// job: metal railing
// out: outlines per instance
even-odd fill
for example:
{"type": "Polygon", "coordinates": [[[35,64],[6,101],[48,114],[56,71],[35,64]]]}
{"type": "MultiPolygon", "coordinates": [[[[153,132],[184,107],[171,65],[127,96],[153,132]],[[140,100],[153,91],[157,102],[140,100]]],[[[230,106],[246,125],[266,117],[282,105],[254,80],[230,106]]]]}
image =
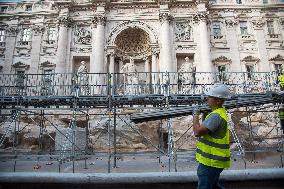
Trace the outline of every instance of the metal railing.
{"type": "Polygon", "coordinates": [[[277,80],[277,74],[274,72],[227,72],[218,73],[200,72],[160,72],[154,73],[137,72],[133,73],[119,73],[111,74],[105,73],[95,74],[91,73],[78,75],[69,73],[63,74],[58,73],[46,74],[23,74],[19,75],[15,74],[0,74],[0,95],[5,96],[17,95],[32,96],[48,96],[52,95],[59,96],[64,96],[73,95],[75,88],[79,88],[79,95],[131,95],[164,94],[166,90],[171,94],[201,94],[208,89],[210,85],[219,82],[227,84],[233,93],[239,94],[246,93],[260,93],[275,90],[279,90],[279,86],[276,84],[277,80]]]}

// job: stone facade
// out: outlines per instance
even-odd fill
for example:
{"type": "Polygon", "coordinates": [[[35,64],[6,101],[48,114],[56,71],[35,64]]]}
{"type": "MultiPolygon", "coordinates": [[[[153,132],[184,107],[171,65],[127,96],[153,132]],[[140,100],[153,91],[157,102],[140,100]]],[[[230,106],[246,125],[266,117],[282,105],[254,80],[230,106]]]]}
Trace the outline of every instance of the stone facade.
{"type": "Polygon", "coordinates": [[[261,72],[269,72],[283,68],[284,62],[284,50],[283,46],[284,30],[284,3],[279,0],[214,0],[210,1],[180,0],[93,0],[58,0],[54,1],[48,0],[42,1],[26,0],[19,3],[0,3],[0,67],[2,73],[44,73],[48,72],[67,73],[76,72],[81,62],[85,61],[89,73],[114,73],[121,72],[123,66],[133,60],[138,72],[177,72],[185,62],[195,65],[197,72],[215,72],[219,71],[242,72],[251,70],[261,72]]]}

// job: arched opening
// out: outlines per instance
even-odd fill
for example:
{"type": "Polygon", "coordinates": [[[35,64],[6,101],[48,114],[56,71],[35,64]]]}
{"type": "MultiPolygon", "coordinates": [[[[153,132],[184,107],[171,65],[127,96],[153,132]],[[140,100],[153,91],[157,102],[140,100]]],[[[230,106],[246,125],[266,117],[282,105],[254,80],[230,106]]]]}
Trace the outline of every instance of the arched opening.
{"type": "Polygon", "coordinates": [[[150,51],[150,39],[148,33],[141,29],[136,27],[124,29],[121,33],[120,32],[117,36],[115,40],[116,49],[119,56],[137,58],[141,58],[146,56],[149,55],[150,51]]]}

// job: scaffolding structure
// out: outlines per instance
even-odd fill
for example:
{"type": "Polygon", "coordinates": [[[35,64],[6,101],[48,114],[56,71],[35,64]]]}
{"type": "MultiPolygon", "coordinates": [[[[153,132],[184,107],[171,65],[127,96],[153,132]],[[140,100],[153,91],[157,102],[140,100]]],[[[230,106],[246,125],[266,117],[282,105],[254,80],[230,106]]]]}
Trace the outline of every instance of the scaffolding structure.
{"type": "MultiPolygon", "coordinates": [[[[134,75],[129,73],[99,74],[87,73],[83,76],[75,74],[0,74],[0,80],[1,138],[0,142],[2,149],[9,145],[9,138],[12,139],[12,149],[8,152],[1,152],[0,157],[14,161],[14,172],[16,168],[16,164],[20,156],[36,157],[39,161],[48,154],[49,159],[53,158],[59,162],[59,173],[63,163],[69,161],[73,162],[73,173],[76,160],[85,159],[85,168],[87,168],[86,162],[89,157],[101,154],[107,158],[107,172],[111,172],[113,168],[117,168],[117,161],[123,153],[118,151],[117,144],[118,131],[117,126],[119,121],[141,137],[150,150],[135,153],[155,154],[160,162],[164,156],[168,161],[168,171],[178,171],[176,164],[178,158],[186,151],[194,152],[194,148],[181,148],[188,138],[192,137],[191,127],[184,129],[184,133],[176,138],[173,118],[164,118],[160,121],[158,129],[158,143],[153,141],[135,124],[129,118],[131,114],[139,112],[151,112],[157,110],[170,110],[176,108],[183,108],[205,104],[203,93],[215,83],[220,82],[228,85],[234,95],[257,95],[262,98],[272,91],[276,92],[280,91],[277,81],[277,74],[273,72],[257,73],[236,72],[224,73],[194,73],[194,79],[190,82],[182,82],[180,78],[186,74],[193,75],[192,73],[167,73],[135,73],[136,80],[126,78],[134,75]],[[35,129],[39,129],[38,142],[39,148],[35,154],[21,152],[17,147],[19,143],[19,135],[30,124],[35,125],[35,129]],[[98,126],[103,128],[93,143],[105,134],[107,139],[103,151],[90,148],[91,119],[98,120],[93,128],[98,126]],[[85,141],[82,145],[78,143],[78,118],[82,119],[84,116],[85,141]],[[61,135],[61,143],[47,131],[46,124],[54,127],[57,135],[61,135]],[[65,118],[69,124],[65,131],[54,121],[58,118],[65,118]],[[57,147],[46,148],[46,135],[57,147]],[[28,119],[24,124],[23,118],[28,119]]],[[[272,99],[259,105],[255,103],[229,110],[230,127],[232,142],[237,148],[232,148],[232,154],[240,155],[243,159],[246,152],[273,151],[280,151],[281,164],[283,168],[282,158],[283,154],[283,132],[280,127],[278,113],[280,104],[272,99]],[[259,126],[267,125],[265,132],[257,132],[259,126]],[[238,114],[243,114],[246,118],[245,122],[240,122],[238,114]],[[240,129],[248,131],[244,138],[240,137],[240,129]],[[261,120],[254,119],[260,112],[261,120]]]]}

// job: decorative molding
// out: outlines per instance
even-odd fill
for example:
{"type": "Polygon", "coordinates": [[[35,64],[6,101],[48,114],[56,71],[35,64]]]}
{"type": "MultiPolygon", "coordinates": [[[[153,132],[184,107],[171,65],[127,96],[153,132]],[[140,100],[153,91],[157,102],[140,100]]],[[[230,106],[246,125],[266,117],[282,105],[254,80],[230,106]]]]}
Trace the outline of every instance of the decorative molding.
{"type": "Polygon", "coordinates": [[[208,12],[200,12],[198,13],[193,16],[193,20],[195,23],[199,23],[201,21],[205,21],[205,23],[208,19],[208,12]]]}
{"type": "Polygon", "coordinates": [[[227,28],[232,28],[236,25],[238,24],[238,20],[234,19],[225,19],[225,23],[227,28]]]}
{"type": "Polygon", "coordinates": [[[101,14],[97,14],[97,16],[96,14],[92,20],[92,24],[93,22],[94,26],[101,25],[105,25],[106,23],[106,19],[105,15],[101,14]]]}
{"type": "Polygon", "coordinates": [[[175,40],[178,41],[188,41],[192,40],[192,27],[189,22],[176,22],[175,33],[175,40]]]}
{"type": "Polygon", "coordinates": [[[90,45],[92,40],[92,35],[91,31],[90,31],[84,27],[76,26],[74,34],[74,43],[79,44],[86,45],[90,45]]]}
{"type": "Polygon", "coordinates": [[[110,46],[115,46],[114,42],[115,42],[116,37],[124,30],[128,29],[129,28],[139,28],[147,32],[150,38],[151,42],[152,43],[154,44],[158,42],[158,36],[153,28],[151,27],[147,24],[143,22],[139,21],[127,21],[125,22],[124,22],[115,26],[114,29],[111,30],[109,37],[107,40],[107,45],[110,46]]]}
{"type": "Polygon", "coordinates": [[[26,64],[19,61],[19,62],[12,64],[12,67],[16,69],[22,69],[26,70],[29,69],[30,66],[26,64]]]}
{"type": "Polygon", "coordinates": [[[59,17],[58,20],[59,25],[65,27],[71,27],[73,24],[74,23],[72,18],[65,16],[61,16],[63,17],[59,17]]]}
{"type": "Polygon", "coordinates": [[[36,26],[32,26],[34,27],[32,28],[34,32],[32,33],[35,35],[39,35],[43,33],[45,29],[45,26],[39,25],[34,25],[36,26]]]}
{"type": "Polygon", "coordinates": [[[170,22],[174,19],[173,18],[170,14],[169,12],[160,12],[159,15],[159,19],[161,23],[166,22],[166,21],[170,22]]]}
{"type": "Polygon", "coordinates": [[[283,61],[284,63],[284,57],[279,54],[278,55],[268,60],[271,61],[278,61],[276,62],[283,61]]]}
{"type": "Polygon", "coordinates": [[[243,61],[241,62],[245,62],[245,64],[254,64],[259,62],[261,60],[258,58],[254,57],[251,55],[247,56],[241,60],[243,61]]]}
{"type": "Polygon", "coordinates": [[[253,28],[259,30],[259,29],[263,29],[263,27],[265,23],[264,19],[262,18],[256,18],[252,20],[253,26],[253,28]]]}
{"type": "Polygon", "coordinates": [[[9,26],[9,28],[8,26],[6,30],[8,35],[9,36],[16,36],[19,31],[18,27],[16,26],[9,26]]]}
{"type": "Polygon", "coordinates": [[[227,64],[231,64],[232,62],[232,60],[227,58],[228,57],[223,56],[219,56],[219,57],[214,59],[213,61],[212,59],[212,63],[215,65],[218,65],[223,64],[221,65],[227,64]]]}
{"type": "Polygon", "coordinates": [[[56,67],[56,64],[52,63],[48,61],[44,61],[46,62],[42,62],[40,65],[41,70],[42,69],[47,68],[52,68],[56,67]]]}

